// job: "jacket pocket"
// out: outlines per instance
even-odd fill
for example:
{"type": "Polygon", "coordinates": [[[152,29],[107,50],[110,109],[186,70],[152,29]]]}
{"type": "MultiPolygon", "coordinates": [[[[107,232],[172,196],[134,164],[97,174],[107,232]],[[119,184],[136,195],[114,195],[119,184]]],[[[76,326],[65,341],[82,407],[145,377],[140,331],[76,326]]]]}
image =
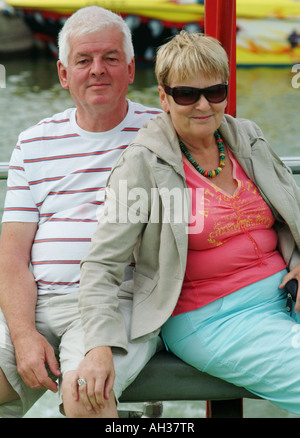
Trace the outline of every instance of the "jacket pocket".
{"type": "Polygon", "coordinates": [[[134,294],[133,299],[135,304],[137,304],[141,302],[149,296],[152,292],[157,284],[157,281],[135,271],[133,273],[133,284],[134,282],[133,290],[134,294]]]}

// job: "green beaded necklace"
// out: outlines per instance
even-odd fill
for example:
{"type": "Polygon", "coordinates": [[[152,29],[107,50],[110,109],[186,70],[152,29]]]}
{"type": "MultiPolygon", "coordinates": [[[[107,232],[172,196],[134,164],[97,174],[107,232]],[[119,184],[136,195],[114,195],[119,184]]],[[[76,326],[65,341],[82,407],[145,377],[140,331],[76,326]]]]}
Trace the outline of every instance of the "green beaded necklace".
{"type": "Polygon", "coordinates": [[[180,139],[179,140],[180,149],[186,157],[190,163],[194,166],[196,170],[204,176],[206,177],[213,178],[219,174],[223,169],[225,166],[225,159],[226,161],[225,154],[224,145],[220,134],[218,130],[216,130],[214,134],[218,146],[220,159],[219,163],[219,167],[213,170],[209,171],[202,169],[189,152],[186,147],[180,139]]]}

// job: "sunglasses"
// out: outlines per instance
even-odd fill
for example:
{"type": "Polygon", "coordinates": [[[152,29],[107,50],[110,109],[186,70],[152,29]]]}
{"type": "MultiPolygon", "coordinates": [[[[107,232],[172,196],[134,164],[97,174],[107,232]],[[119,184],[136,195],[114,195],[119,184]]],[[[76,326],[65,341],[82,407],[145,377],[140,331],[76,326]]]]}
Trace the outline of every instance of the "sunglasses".
{"type": "Polygon", "coordinates": [[[167,94],[171,95],[176,103],[180,105],[190,105],[195,103],[199,100],[201,95],[203,94],[207,101],[211,103],[219,103],[225,100],[227,96],[228,88],[228,83],[222,83],[210,87],[201,89],[197,88],[182,86],[178,86],[172,88],[168,86],[164,86],[164,89],[167,94]]]}

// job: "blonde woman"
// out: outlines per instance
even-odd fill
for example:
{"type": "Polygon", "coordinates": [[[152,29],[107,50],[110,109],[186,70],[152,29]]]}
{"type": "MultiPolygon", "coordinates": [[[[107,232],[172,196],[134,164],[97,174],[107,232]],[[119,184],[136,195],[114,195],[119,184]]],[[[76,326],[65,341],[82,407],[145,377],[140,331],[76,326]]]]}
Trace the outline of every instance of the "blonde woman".
{"type": "MultiPolygon", "coordinates": [[[[296,414],[300,413],[300,376],[298,370],[300,350],[293,348],[292,338],[297,316],[287,312],[284,285],[292,278],[299,280],[300,268],[300,191],[294,181],[290,171],[272,151],[258,126],[251,121],[236,119],[226,114],[228,79],[228,60],[225,52],[217,41],[201,34],[188,34],[182,31],[158,50],[156,68],[161,103],[164,113],[148,123],[122,155],[113,169],[108,182],[104,215],[100,221],[88,255],[83,262],[79,302],[88,353],[78,369],[78,376],[84,375],[88,387],[87,407],[96,409],[104,402],[113,379],[114,369],[110,351],[112,347],[126,352],[129,342],[140,343],[161,333],[167,348],[194,367],[243,387],[296,414]],[[132,304],[131,325],[127,333],[119,307],[120,297],[125,291],[132,304]],[[132,285],[122,283],[124,270],[135,254],[135,271],[132,285]]],[[[298,300],[294,309],[299,312],[300,306],[298,300]]]]}

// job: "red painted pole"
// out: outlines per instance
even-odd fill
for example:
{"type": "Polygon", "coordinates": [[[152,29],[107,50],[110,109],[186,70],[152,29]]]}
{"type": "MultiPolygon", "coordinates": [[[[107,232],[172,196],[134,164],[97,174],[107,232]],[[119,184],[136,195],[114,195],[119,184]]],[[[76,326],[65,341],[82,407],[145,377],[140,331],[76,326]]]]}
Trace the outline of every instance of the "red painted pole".
{"type": "Polygon", "coordinates": [[[204,28],[205,34],[213,37],[219,40],[228,54],[230,74],[229,82],[228,103],[226,110],[227,113],[235,117],[236,115],[236,0],[205,0],[205,7],[204,28]]]}
{"type": "MultiPolygon", "coordinates": [[[[219,40],[227,53],[229,61],[229,72],[230,74],[229,81],[228,104],[226,108],[227,113],[235,117],[236,115],[236,0],[205,0],[205,7],[204,28],[205,34],[213,37],[219,40]]],[[[220,416],[219,407],[219,402],[211,401],[207,401],[206,406],[206,417],[211,418],[220,416]]],[[[240,400],[234,400],[235,405],[230,407],[232,408],[231,416],[243,417],[243,402],[241,398],[240,400]]]]}

